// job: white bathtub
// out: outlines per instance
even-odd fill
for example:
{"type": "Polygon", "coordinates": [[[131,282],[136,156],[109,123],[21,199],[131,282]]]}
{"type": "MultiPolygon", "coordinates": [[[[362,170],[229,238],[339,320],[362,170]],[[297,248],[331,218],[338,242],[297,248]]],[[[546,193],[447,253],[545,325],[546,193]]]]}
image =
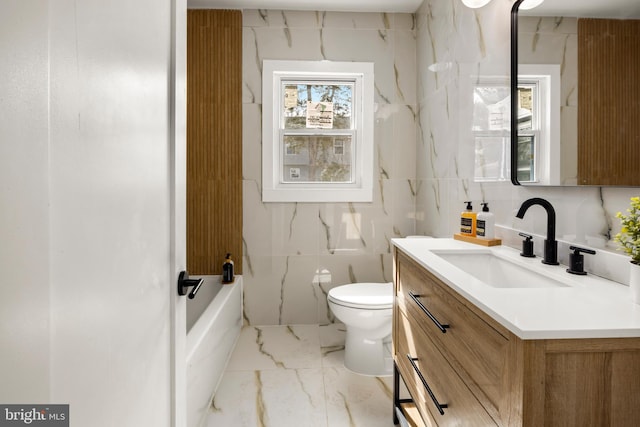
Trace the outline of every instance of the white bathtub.
{"type": "MultiPolygon", "coordinates": [[[[236,276],[235,282],[230,285],[220,285],[220,276],[202,276],[206,279],[201,289],[205,291],[202,297],[207,299],[207,294],[218,291],[187,333],[187,427],[199,427],[206,418],[212,397],[217,388],[242,327],[242,276],[236,276]]],[[[201,296],[197,294],[195,300],[201,296]]]]}

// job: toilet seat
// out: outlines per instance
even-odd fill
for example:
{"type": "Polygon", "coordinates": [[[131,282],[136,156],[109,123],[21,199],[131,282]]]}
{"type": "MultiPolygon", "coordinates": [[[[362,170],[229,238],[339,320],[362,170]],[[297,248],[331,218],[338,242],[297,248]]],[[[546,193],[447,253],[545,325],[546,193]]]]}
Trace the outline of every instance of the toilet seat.
{"type": "Polygon", "coordinates": [[[328,293],[327,297],[330,302],[347,307],[361,309],[373,310],[390,309],[393,307],[393,290],[392,283],[358,283],[339,286],[331,289],[328,293]]]}

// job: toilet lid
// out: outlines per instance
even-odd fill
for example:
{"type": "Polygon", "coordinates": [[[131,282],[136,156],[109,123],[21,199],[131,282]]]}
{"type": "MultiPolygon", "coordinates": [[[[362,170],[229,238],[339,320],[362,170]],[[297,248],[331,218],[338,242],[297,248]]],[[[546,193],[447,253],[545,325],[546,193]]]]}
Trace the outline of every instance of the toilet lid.
{"type": "Polygon", "coordinates": [[[355,283],[336,287],[331,289],[328,294],[328,300],[337,304],[355,308],[374,309],[388,309],[393,307],[393,288],[392,283],[355,283]]]}

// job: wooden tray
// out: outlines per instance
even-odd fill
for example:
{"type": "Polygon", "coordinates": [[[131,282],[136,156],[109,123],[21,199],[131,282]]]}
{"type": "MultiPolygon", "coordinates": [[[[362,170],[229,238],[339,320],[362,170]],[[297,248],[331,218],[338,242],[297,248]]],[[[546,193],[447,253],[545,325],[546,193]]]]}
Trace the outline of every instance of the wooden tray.
{"type": "Polygon", "coordinates": [[[455,233],[453,237],[454,239],[484,246],[489,246],[487,247],[501,245],[501,239],[482,239],[477,237],[473,237],[465,235],[459,233],[455,233]]]}

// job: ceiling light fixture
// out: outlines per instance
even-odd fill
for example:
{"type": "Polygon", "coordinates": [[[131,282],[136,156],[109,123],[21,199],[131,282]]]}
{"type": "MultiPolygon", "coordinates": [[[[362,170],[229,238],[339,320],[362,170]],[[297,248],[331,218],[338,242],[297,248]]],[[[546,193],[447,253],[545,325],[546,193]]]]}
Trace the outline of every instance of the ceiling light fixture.
{"type": "MultiPolygon", "coordinates": [[[[462,0],[462,3],[466,6],[473,9],[482,7],[488,4],[492,0],[462,0]]],[[[525,0],[519,5],[519,10],[527,10],[532,9],[538,6],[544,2],[544,0],[525,0]]]]}
{"type": "Polygon", "coordinates": [[[525,0],[520,4],[519,9],[520,10],[527,10],[532,9],[538,6],[544,2],[544,0],[525,0]]]}
{"type": "Polygon", "coordinates": [[[479,8],[484,6],[490,2],[492,0],[462,0],[462,3],[466,6],[470,8],[479,8]]]}

